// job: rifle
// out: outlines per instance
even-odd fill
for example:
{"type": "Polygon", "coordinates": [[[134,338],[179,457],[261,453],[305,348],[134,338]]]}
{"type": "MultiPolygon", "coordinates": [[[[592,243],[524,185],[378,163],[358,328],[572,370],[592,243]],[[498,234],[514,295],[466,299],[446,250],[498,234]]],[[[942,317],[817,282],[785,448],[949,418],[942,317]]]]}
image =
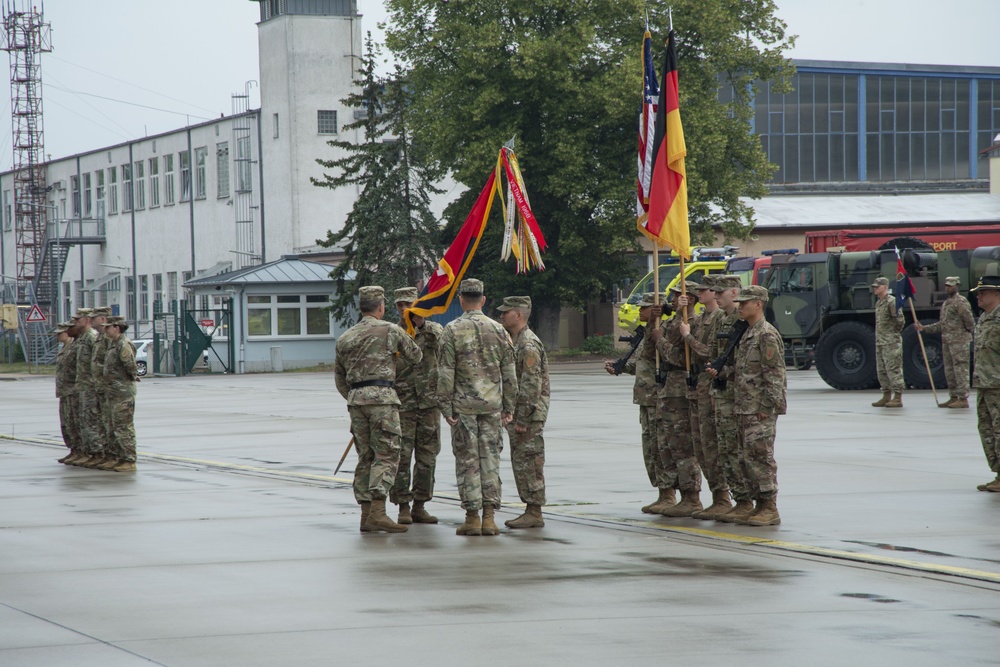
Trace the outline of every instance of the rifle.
{"type": "MultiPolygon", "coordinates": [[[[729,334],[717,334],[717,339],[728,339],[729,343],[726,349],[721,356],[710,364],[710,367],[715,369],[717,373],[721,373],[723,368],[729,361],[741,339],[750,326],[745,320],[739,319],[734,324],[732,330],[729,334]]],[[[716,389],[725,390],[727,383],[726,378],[716,377],[713,381],[713,385],[716,389]]]]}
{"type": "Polygon", "coordinates": [[[615,375],[620,375],[630,358],[635,352],[639,346],[645,335],[645,328],[640,324],[631,336],[620,336],[618,341],[629,343],[630,346],[627,352],[619,359],[613,363],[612,367],[615,375]]]}

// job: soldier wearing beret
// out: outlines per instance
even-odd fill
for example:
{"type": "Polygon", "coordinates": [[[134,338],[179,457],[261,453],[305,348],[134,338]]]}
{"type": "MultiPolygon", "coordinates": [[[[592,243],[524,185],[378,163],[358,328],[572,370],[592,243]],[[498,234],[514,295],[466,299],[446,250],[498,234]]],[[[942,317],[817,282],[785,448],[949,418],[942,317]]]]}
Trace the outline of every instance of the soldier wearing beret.
{"type": "Polygon", "coordinates": [[[938,322],[926,326],[917,321],[913,324],[920,332],[933,333],[940,333],[944,370],[951,400],[938,405],[943,408],[969,409],[970,346],[975,328],[975,322],[969,301],[959,293],[960,277],[946,277],[945,287],[948,297],[941,306],[940,317],[938,322]]]}
{"type": "Polygon", "coordinates": [[[134,425],[135,401],[137,392],[138,370],[135,358],[135,347],[125,334],[128,326],[123,317],[109,318],[104,328],[109,345],[105,352],[102,372],[103,398],[105,402],[104,428],[107,438],[105,456],[106,462],[99,465],[99,469],[121,472],[132,472],[136,470],[136,437],[134,425]]]}
{"type": "MultiPolygon", "coordinates": [[[[426,511],[424,504],[432,499],[435,481],[436,458],[440,451],[440,413],[437,396],[438,353],[444,326],[412,313],[411,320],[415,328],[414,339],[422,354],[421,362],[416,365],[407,365],[397,360],[395,389],[400,401],[399,415],[402,434],[399,465],[390,495],[390,501],[399,506],[398,523],[404,525],[415,523],[437,523],[438,519],[426,511]],[[413,462],[411,488],[411,458],[413,462]]],[[[418,290],[412,286],[394,290],[395,307],[402,321],[404,313],[418,299],[418,290]]]]}
{"type": "MultiPolygon", "coordinates": [[[[641,443],[644,462],[650,484],[659,491],[657,499],[641,508],[644,513],[656,514],[676,504],[676,491],[677,475],[676,468],[665,439],[661,441],[658,435],[659,424],[657,406],[659,387],[656,380],[656,350],[651,338],[651,332],[657,325],[652,319],[652,315],[656,294],[648,291],[639,302],[639,319],[645,326],[644,336],[637,349],[623,368],[624,373],[635,376],[633,395],[633,403],[639,406],[639,420],[641,428],[641,443]]],[[[607,361],[604,369],[610,374],[614,374],[614,361],[607,361]]]]}
{"type": "Polygon", "coordinates": [[[464,315],[445,326],[441,347],[438,384],[438,395],[443,416],[452,428],[452,444],[456,462],[457,486],[466,515],[465,522],[455,531],[460,535],[496,535],[500,532],[495,523],[494,514],[501,504],[501,482],[499,472],[500,452],[502,448],[502,427],[512,421],[518,389],[512,344],[508,335],[500,324],[484,315],[482,311],[485,299],[483,282],[476,279],[464,279],[459,286],[459,299],[464,315]]]}
{"type": "Polygon", "coordinates": [[[978,428],[985,456],[992,472],[996,474],[995,479],[977,487],[980,491],[1000,492],[1000,276],[984,276],[972,290],[982,311],[975,330],[975,363],[973,384],[977,392],[977,410],[978,428]]]}
{"type": "Polygon", "coordinates": [[[546,501],[543,469],[545,456],[542,432],[547,418],[550,399],[550,385],[545,347],[528,326],[531,309],[530,296],[508,296],[499,307],[501,323],[512,339],[518,389],[513,420],[507,427],[511,445],[511,460],[516,485],[521,501],[526,504],[526,511],[520,516],[505,522],[506,526],[513,529],[543,527],[544,521],[541,510],[546,501]]]}
{"type": "Polygon", "coordinates": [[[713,377],[705,370],[708,363],[715,360],[711,356],[718,326],[724,314],[718,305],[714,288],[718,283],[718,276],[706,275],[695,290],[698,300],[704,307],[703,312],[695,317],[690,324],[681,322],[679,328],[681,335],[691,349],[692,363],[698,365],[697,385],[688,387],[692,435],[696,457],[712,492],[713,501],[709,508],[693,513],[694,518],[710,520],[729,511],[732,507],[728,486],[722,466],[715,423],[715,412],[710,391],[713,377]]]}
{"type": "MultiPolygon", "coordinates": [[[[695,454],[689,401],[687,397],[687,355],[680,326],[683,322],[682,308],[687,310],[689,321],[694,315],[694,302],[689,300],[685,306],[681,306],[681,288],[679,284],[671,288],[675,317],[662,323],[650,333],[660,357],[661,372],[665,374],[665,381],[658,393],[658,411],[659,417],[658,436],[661,442],[661,449],[664,445],[670,449],[672,461],[676,466],[676,486],[681,492],[681,501],[660,511],[661,515],[669,517],[689,517],[704,509],[700,499],[702,472],[695,454]]],[[[692,281],[685,281],[685,291],[692,292],[700,285],[692,281]]],[[[653,321],[659,321],[661,309],[655,305],[652,312],[653,321]]]]}
{"type": "Polygon", "coordinates": [[[778,490],[777,469],[774,453],[777,417],[786,412],[786,379],[783,341],[779,333],[764,317],[764,306],[768,299],[768,292],[763,286],[752,285],[742,289],[736,299],[740,316],[749,326],[737,348],[734,372],[735,412],[739,425],[740,448],[742,465],[752,498],[757,502],[753,512],[745,516],[741,514],[732,517],[735,523],[753,526],[780,525],[780,517],[776,504],[778,490]]]}
{"type": "Polygon", "coordinates": [[[399,415],[400,401],[394,389],[398,356],[402,365],[413,365],[420,362],[422,355],[420,349],[404,330],[393,323],[382,321],[385,313],[384,289],[378,286],[364,286],[359,289],[359,308],[363,316],[360,322],[341,335],[336,344],[335,379],[338,391],[347,400],[358,457],[354,478],[354,495],[361,508],[360,532],[406,532],[408,527],[395,523],[385,512],[386,499],[395,480],[399,462],[401,429],[399,415]]]}
{"type": "Polygon", "coordinates": [[[877,298],[875,309],[875,334],[877,374],[883,394],[882,398],[872,403],[872,407],[902,408],[902,393],[904,386],[902,363],[902,341],[901,334],[905,321],[903,313],[897,309],[895,299],[889,297],[889,280],[884,277],[879,277],[872,284],[874,294],[877,298]]]}

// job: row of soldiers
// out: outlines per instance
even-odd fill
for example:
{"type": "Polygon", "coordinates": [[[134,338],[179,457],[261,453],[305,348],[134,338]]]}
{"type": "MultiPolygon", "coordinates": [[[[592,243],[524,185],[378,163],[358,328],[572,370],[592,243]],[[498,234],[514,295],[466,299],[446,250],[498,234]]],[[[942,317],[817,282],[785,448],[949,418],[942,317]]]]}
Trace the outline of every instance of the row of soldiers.
{"type": "Polygon", "coordinates": [[[138,370],[135,359],[135,348],[125,333],[129,327],[122,317],[111,316],[111,308],[79,308],[70,321],[61,323],[54,329],[62,346],[56,360],[56,395],[59,400],[59,413],[63,439],[70,452],[58,461],[64,464],[120,472],[136,471],[136,444],[134,426],[134,413],[138,370]]]}
{"type": "MultiPolygon", "coordinates": [[[[645,293],[640,303],[640,320],[646,325],[642,342],[623,370],[635,376],[633,400],[639,407],[643,454],[650,483],[659,490],[658,498],[641,511],[671,517],[689,517],[755,526],[779,525],[781,519],[776,505],[778,488],[774,446],[777,416],[786,412],[785,354],[781,335],[763,318],[768,291],[760,286],[742,287],[738,275],[706,276],[700,284],[690,281],[670,289],[675,318],[664,321],[655,293],[645,293]],[[703,473],[712,493],[712,504],[705,509],[700,498],[703,473]],[[705,310],[695,316],[695,300],[683,292],[695,294],[705,310]]],[[[605,364],[607,372],[615,374],[613,361],[605,364]]]]}
{"type": "MultiPolygon", "coordinates": [[[[439,522],[424,506],[433,496],[442,415],[451,428],[458,489],[466,518],[456,532],[466,536],[499,534],[493,515],[501,504],[500,456],[503,446],[502,431],[506,428],[510,439],[512,467],[519,495],[526,508],[523,514],[504,523],[512,529],[544,527],[541,509],[545,502],[543,430],[549,407],[549,380],[545,348],[528,326],[532,300],[526,296],[507,297],[499,308],[500,324],[481,312],[486,300],[482,280],[466,279],[459,285],[459,301],[464,314],[444,327],[412,313],[413,337],[397,325],[384,321],[385,303],[383,287],[366,285],[358,290],[362,320],[337,339],[334,377],[339,392],[347,401],[358,460],[354,475],[354,495],[361,508],[360,532],[407,532],[407,524],[439,522]],[[387,499],[399,506],[398,520],[394,522],[384,511],[387,499]]],[[[396,310],[402,318],[418,297],[416,288],[401,288],[394,293],[396,310]]]]}

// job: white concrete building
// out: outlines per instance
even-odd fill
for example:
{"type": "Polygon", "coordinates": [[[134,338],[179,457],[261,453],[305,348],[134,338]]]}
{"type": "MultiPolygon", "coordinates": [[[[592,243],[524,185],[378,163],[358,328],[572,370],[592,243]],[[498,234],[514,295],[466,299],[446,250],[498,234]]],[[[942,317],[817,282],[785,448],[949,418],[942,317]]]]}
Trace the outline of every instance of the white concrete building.
{"type": "MultiPolygon", "coordinates": [[[[350,92],[361,49],[360,24],[355,0],[263,0],[259,28],[260,109],[247,110],[252,89],[234,100],[234,115],[141,139],[49,161],[46,165],[49,209],[44,261],[55,267],[55,276],[39,287],[39,300],[52,300],[58,320],[82,306],[110,305],[136,325],[133,337],[149,335],[153,311],[185,296],[183,285],[189,280],[269,262],[285,255],[316,251],[316,240],[342,225],[357,195],[351,188],[334,190],[312,186],[309,177],[322,178],[322,169],[315,159],[337,157],[326,142],[332,138],[360,139],[356,134],[344,137],[342,127],[353,120],[353,112],[340,101],[350,92]]],[[[12,171],[0,175],[0,273],[8,284],[16,272],[12,171]]],[[[207,310],[216,305],[205,295],[189,306],[207,310]]]]}

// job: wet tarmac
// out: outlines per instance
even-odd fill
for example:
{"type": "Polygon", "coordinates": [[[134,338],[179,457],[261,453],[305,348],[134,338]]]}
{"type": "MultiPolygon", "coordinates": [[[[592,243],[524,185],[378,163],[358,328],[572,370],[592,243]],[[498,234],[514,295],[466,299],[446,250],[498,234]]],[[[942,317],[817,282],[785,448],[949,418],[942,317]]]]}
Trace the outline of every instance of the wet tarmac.
{"type": "MultiPolygon", "coordinates": [[[[315,665],[404,662],[409,665],[626,665],[641,664],[840,665],[967,665],[1000,663],[1000,494],[978,493],[974,486],[991,478],[978,443],[974,411],[937,410],[929,392],[908,392],[901,411],[869,408],[875,393],[832,391],[812,372],[789,372],[789,413],[777,423],[781,526],[763,529],[641,515],[639,507],[653,499],[642,465],[630,378],[608,377],[595,363],[553,366],[551,417],[546,431],[548,506],[546,528],[470,539],[453,534],[464,515],[457,503],[447,426],[438,469],[438,498],[428,506],[443,523],[413,526],[406,535],[360,535],[350,485],[353,453],[336,479],[331,474],[348,440],[346,410],[327,373],[146,379],[140,386],[137,425],[142,455],[136,474],[106,473],[56,465],[58,429],[51,377],[0,383],[0,665],[315,665]]],[[[520,513],[506,451],[502,520],[520,513]]]]}

